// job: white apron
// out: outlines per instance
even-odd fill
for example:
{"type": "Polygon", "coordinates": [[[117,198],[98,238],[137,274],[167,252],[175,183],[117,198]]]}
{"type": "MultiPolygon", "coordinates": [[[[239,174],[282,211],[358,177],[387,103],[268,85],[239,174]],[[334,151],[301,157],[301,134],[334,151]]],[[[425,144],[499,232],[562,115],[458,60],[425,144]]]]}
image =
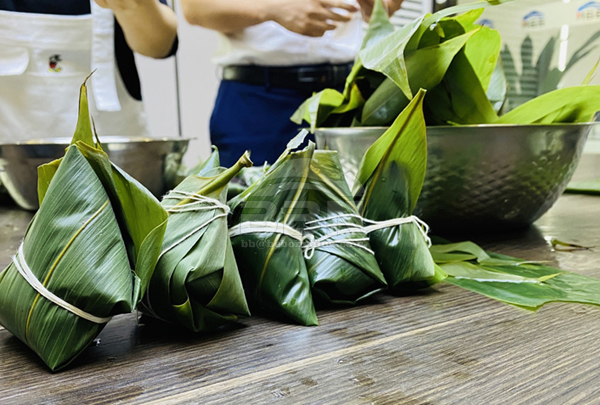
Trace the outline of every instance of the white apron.
{"type": "Polygon", "coordinates": [[[73,135],[77,119],[79,88],[91,71],[96,70],[88,87],[90,108],[99,135],[148,136],[148,130],[142,103],[129,95],[119,74],[114,55],[114,16],[110,10],[101,8],[91,1],[92,14],[79,16],[66,16],[0,11],[0,142],[15,142],[37,140],[52,137],[69,137],[73,135]]]}

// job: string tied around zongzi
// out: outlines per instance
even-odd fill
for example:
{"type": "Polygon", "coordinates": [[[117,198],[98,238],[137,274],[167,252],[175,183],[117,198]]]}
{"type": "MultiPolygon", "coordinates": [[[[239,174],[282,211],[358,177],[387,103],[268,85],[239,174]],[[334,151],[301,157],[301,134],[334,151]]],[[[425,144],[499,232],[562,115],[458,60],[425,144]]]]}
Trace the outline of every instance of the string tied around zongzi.
{"type": "Polygon", "coordinates": [[[25,259],[23,248],[23,244],[21,244],[16,255],[13,258],[13,262],[15,267],[22,277],[26,280],[28,284],[42,296],[53,303],[81,318],[97,324],[104,324],[110,321],[112,317],[98,317],[88,313],[63,300],[47,289],[37,278],[32,271],[25,259]]]}
{"type": "Polygon", "coordinates": [[[177,190],[171,190],[168,194],[163,197],[164,200],[171,199],[186,201],[186,203],[179,205],[175,205],[167,210],[168,213],[172,213],[196,211],[210,210],[219,209],[223,210],[226,215],[229,214],[230,209],[227,205],[220,202],[219,200],[195,193],[188,192],[177,190]]]}
{"type": "Polygon", "coordinates": [[[187,201],[183,204],[179,205],[175,205],[166,211],[170,214],[185,212],[212,210],[222,210],[223,212],[212,217],[199,225],[171,245],[161,251],[159,258],[180,244],[215,221],[220,218],[227,217],[230,211],[228,206],[215,199],[194,193],[176,190],[172,190],[167,195],[162,198],[165,199],[174,199],[183,201],[187,201]]]}
{"type": "Polygon", "coordinates": [[[333,216],[314,220],[307,222],[304,231],[308,232],[325,229],[335,229],[332,232],[317,238],[311,233],[304,235],[304,243],[303,248],[304,252],[304,256],[308,261],[314,256],[315,250],[321,247],[329,246],[339,244],[344,244],[353,246],[365,250],[371,254],[375,253],[363,243],[370,241],[362,224],[363,218],[355,214],[341,214],[333,216]],[[364,235],[364,237],[359,237],[338,239],[334,239],[341,235],[347,235],[352,233],[356,236],[360,236],[364,235]],[[353,218],[358,219],[362,223],[349,222],[344,220],[353,218]]]}
{"type": "Polygon", "coordinates": [[[303,243],[303,236],[301,232],[286,224],[277,222],[261,221],[246,221],[234,226],[229,229],[229,235],[231,238],[242,235],[261,233],[271,233],[284,235],[303,243]]]}
{"type": "Polygon", "coordinates": [[[422,220],[416,216],[412,215],[413,216],[392,219],[383,221],[375,221],[363,218],[364,223],[368,225],[364,229],[367,234],[371,233],[377,230],[388,228],[411,223],[415,224],[421,232],[427,243],[428,247],[432,247],[432,242],[428,235],[430,229],[429,225],[422,220]]]}

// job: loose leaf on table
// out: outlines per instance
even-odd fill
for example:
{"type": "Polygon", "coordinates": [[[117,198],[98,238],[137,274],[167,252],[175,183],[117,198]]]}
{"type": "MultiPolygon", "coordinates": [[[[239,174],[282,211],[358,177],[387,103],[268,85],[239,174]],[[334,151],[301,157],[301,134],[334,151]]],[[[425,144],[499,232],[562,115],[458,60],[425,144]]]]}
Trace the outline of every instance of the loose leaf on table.
{"type": "Polygon", "coordinates": [[[496,123],[503,124],[538,124],[571,123],[589,122],[594,121],[594,116],[600,109],[600,86],[576,86],[567,88],[556,90],[538,97],[520,106],[509,112],[500,118],[496,123]]]}
{"type": "Polygon", "coordinates": [[[226,204],[228,183],[242,168],[252,165],[248,153],[244,154],[234,166],[226,170],[220,167],[217,174],[211,177],[201,177],[204,171],[214,173],[216,169],[212,165],[219,162],[216,150],[202,168],[197,169],[198,175],[190,175],[178,186],[163,198],[162,205],[170,213],[161,254],[146,295],[140,307],[143,312],[167,322],[183,325],[195,332],[211,330],[235,321],[241,316],[250,315],[228,232],[227,216],[229,209],[226,204]]]}
{"type": "Polygon", "coordinates": [[[232,243],[249,303],[253,312],[255,307],[282,315],[302,325],[314,325],[318,323],[312,299],[309,280],[302,249],[302,235],[300,231],[306,211],[306,184],[310,169],[310,164],[314,149],[314,143],[310,142],[308,147],[298,152],[292,152],[297,146],[297,142],[292,142],[281,156],[261,178],[229,202],[232,212],[230,222],[232,243]]]}
{"type": "MultiPolygon", "coordinates": [[[[441,268],[447,273],[446,282],[509,304],[532,310],[538,309],[545,304],[551,302],[570,302],[600,305],[600,280],[565,271],[541,264],[528,262],[502,255],[488,253],[489,259],[477,260],[454,261],[440,264],[441,268]]],[[[459,252],[463,250],[458,244],[446,246],[445,250],[451,252],[453,246],[458,248],[459,252]]]]}
{"type": "Polygon", "coordinates": [[[79,116],[76,132],[64,158],[42,166],[39,171],[40,208],[30,223],[22,244],[14,260],[0,275],[0,323],[37,353],[53,371],[66,366],[90,344],[114,315],[131,312],[135,308],[147,286],[158,258],[167,220],[167,213],[149,191],[109,161],[99,144],[94,144],[84,83],[81,89],[79,116]]]}
{"type": "Polygon", "coordinates": [[[310,243],[305,246],[306,263],[314,297],[330,303],[352,305],[384,289],[387,285],[368,242],[368,237],[364,230],[362,221],[354,203],[336,152],[317,150],[313,156],[307,187],[307,205],[308,211],[304,237],[310,243]]]}
{"type": "Polygon", "coordinates": [[[582,181],[570,182],[565,192],[568,193],[579,194],[600,195],[600,179],[596,180],[582,181]]]}
{"type": "MultiPolygon", "coordinates": [[[[361,215],[369,221],[385,221],[410,217],[413,211],[420,193],[425,175],[427,152],[425,124],[422,108],[425,91],[420,89],[410,104],[398,117],[390,127],[367,151],[360,166],[353,192],[359,200],[358,208],[361,215]]],[[[407,282],[430,282],[436,275],[436,270],[420,225],[415,221],[383,228],[370,232],[370,241],[381,269],[391,289],[397,289],[407,282]]]]}

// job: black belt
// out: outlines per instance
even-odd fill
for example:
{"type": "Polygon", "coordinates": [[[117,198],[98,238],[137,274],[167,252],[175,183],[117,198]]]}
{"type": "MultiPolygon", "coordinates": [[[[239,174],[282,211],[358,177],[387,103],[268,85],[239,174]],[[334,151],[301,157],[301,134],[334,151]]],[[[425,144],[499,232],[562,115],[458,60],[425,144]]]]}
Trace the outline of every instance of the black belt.
{"type": "Polygon", "coordinates": [[[339,88],[343,86],[352,68],[353,62],[342,64],[326,64],[303,66],[278,67],[251,65],[243,65],[227,66],[223,68],[222,80],[226,80],[242,82],[248,84],[293,89],[310,92],[319,91],[326,88],[339,88]]]}

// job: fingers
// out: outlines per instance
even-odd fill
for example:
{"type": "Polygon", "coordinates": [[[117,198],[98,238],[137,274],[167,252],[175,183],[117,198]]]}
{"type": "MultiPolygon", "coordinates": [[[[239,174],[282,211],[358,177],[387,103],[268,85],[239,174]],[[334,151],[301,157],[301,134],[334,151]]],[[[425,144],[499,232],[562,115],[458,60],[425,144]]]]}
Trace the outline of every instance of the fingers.
{"type": "Polygon", "coordinates": [[[387,6],[388,13],[391,15],[395,13],[396,11],[400,9],[403,2],[403,0],[385,0],[383,5],[387,6]]]}
{"type": "Polygon", "coordinates": [[[312,37],[322,37],[325,33],[326,32],[332,30],[336,28],[336,25],[325,21],[323,22],[314,22],[304,34],[304,35],[312,37]]]}
{"type": "Polygon", "coordinates": [[[347,3],[342,0],[321,0],[321,5],[327,8],[336,8],[340,9],[345,10],[352,13],[358,11],[357,7],[353,5],[347,3]]]}
{"type": "Polygon", "coordinates": [[[324,9],[322,12],[314,16],[315,19],[321,21],[325,21],[329,20],[333,21],[344,22],[350,21],[353,17],[350,15],[345,15],[339,14],[329,9],[324,9]]]}

